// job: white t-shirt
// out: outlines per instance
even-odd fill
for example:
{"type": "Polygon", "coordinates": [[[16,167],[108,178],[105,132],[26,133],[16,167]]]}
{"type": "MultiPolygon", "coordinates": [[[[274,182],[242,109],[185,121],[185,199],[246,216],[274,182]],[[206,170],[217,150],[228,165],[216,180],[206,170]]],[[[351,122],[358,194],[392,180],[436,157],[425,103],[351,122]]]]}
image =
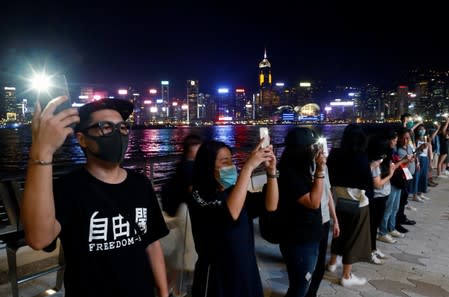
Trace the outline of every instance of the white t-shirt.
{"type": "Polygon", "coordinates": [[[325,172],[324,177],[325,175],[324,182],[323,191],[321,201],[321,206],[322,220],[323,224],[329,221],[330,221],[329,204],[329,199],[330,199],[329,195],[331,187],[330,185],[329,176],[328,170],[326,165],[325,170],[325,172]]]}
{"type": "Polygon", "coordinates": [[[365,193],[365,190],[360,189],[356,188],[352,188],[336,186],[334,188],[333,186],[333,191],[334,197],[339,198],[344,198],[359,201],[359,207],[363,207],[369,205],[369,201],[368,198],[365,193]]]}

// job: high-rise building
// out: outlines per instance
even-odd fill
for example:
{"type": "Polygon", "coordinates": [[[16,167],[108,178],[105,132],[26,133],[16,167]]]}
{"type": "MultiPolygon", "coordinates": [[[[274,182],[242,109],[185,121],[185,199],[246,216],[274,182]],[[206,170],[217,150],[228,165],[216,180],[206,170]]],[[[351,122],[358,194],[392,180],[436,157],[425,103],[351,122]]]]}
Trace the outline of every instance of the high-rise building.
{"type": "Polygon", "coordinates": [[[230,89],[226,87],[223,87],[218,89],[216,95],[214,96],[217,109],[216,119],[220,121],[227,121],[234,120],[235,114],[235,102],[234,93],[230,91],[230,89]]]}
{"type": "Polygon", "coordinates": [[[4,86],[6,87],[3,87],[2,97],[0,109],[1,113],[0,117],[9,121],[16,121],[18,112],[19,112],[16,97],[16,88],[14,87],[4,86]]]}
{"type": "Polygon", "coordinates": [[[410,111],[408,107],[410,100],[410,96],[408,86],[400,85],[395,92],[389,92],[386,98],[385,108],[386,118],[391,119],[397,120],[403,114],[410,111]]]}
{"type": "Polygon", "coordinates": [[[244,120],[248,118],[247,115],[246,106],[249,100],[246,95],[246,90],[243,88],[239,88],[235,89],[235,119],[238,120],[244,120]]]}
{"type": "Polygon", "coordinates": [[[207,120],[206,106],[210,100],[210,94],[200,93],[198,95],[198,104],[197,102],[198,108],[198,120],[204,121],[202,120],[207,120]]]}
{"type": "Polygon", "coordinates": [[[449,111],[449,73],[446,71],[424,70],[413,70],[410,75],[410,82],[415,88],[413,97],[410,105],[414,113],[418,114],[425,119],[433,119],[438,114],[443,114],[449,111]]]}
{"type": "Polygon", "coordinates": [[[257,117],[260,119],[267,119],[273,114],[276,109],[280,104],[280,98],[272,88],[272,83],[271,64],[269,61],[268,62],[266,48],[264,54],[264,58],[259,64],[259,96],[258,100],[259,105],[257,108],[257,117]]]}
{"type": "Polygon", "coordinates": [[[364,90],[363,99],[364,103],[362,108],[363,114],[363,118],[366,120],[384,120],[385,116],[384,100],[385,94],[380,88],[369,83],[364,90]]]}
{"type": "Polygon", "coordinates": [[[188,108],[188,117],[187,121],[190,122],[194,122],[199,120],[200,118],[200,113],[198,101],[199,97],[199,87],[198,80],[187,80],[187,95],[186,93],[188,108]]]}
{"type": "Polygon", "coordinates": [[[259,85],[260,89],[269,89],[271,90],[272,85],[271,64],[268,60],[267,57],[267,53],[266,48],[264,52],[264,56],[263,60],[259,63],[259,71],[260,69],[259,76],[259,85]]]}
{"type": "Polygon", "coordinates": [[[161,99],[166,102],[170,101],[169,100],[169,81],[164,80],[162,81],[161,82],[161,99]]]}

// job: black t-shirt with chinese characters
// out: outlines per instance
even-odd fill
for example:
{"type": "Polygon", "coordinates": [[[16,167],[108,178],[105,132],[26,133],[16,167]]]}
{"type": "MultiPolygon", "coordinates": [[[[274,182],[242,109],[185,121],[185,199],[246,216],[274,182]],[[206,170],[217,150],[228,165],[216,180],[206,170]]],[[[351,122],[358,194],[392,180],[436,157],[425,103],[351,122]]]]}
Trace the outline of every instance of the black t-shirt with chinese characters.
{"type": "Polygon", "coordinates": [[[81,296],[109,296],[125,297],[138,296],[154,296],[154,282],[150,264],[145,250],[148,245],[169,233],[164,220],[156,197],[150,182],[145,176],[129,171],[125,180],[118,184],[107,184],[93,177],[85,168],[80,168],[56,180],[54,184],[54,192],[56,212],[56,218],[60,222],[62,229],[59,235],[64,251],[66,264],[64,281],[66,297],[81,296]],[[136,232],[136,228],[140,228],[140,232],[136,232]],[[135,224],[128,221],[133,219],[135,224]]]}

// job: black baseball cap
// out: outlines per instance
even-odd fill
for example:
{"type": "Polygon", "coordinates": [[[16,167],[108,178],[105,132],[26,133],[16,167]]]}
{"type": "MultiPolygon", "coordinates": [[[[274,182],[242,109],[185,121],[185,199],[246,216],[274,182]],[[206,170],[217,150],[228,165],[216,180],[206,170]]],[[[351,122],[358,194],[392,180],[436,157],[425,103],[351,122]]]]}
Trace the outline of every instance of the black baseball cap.
{"type": "Polygon", "coordinates": [[[99,100],[88,103],[84,105],[79,108],[79,113],[80,121],[75,127],[75,132],[79,132],[86,128],[88,124],[89,116],[94,112],[105,109],[111,109],[117,111],[122,117],[125,122],[133,111],[133,104],[127,100],[117,99],[113,99],[105,98],[99,100]]]}
{"type": "Polygon", "coordinates": [[[318,138],[318,136],[312,129],[304,127],[295,127],[289,131],[284,141],[285,145],[289,146],[304,145],[304,146],[311,145],[317,142],[318,138]]]}

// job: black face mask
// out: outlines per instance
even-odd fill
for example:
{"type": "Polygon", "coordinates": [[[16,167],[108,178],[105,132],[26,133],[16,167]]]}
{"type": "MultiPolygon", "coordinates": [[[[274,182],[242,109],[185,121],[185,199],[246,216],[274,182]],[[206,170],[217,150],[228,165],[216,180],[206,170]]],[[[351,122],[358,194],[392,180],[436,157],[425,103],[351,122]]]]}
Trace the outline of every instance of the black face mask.
{"type": "Polygon", "coordinates": [[[100,159],[104,161],[115,163],[120,163],[123,161],[127,148],[129,139],[128,135],[122,135],[117,129],[110,134],[106,136],[96,136],[86,135],[87,138],[94,140],[98,147],[98,152],[92,152],[88,147],[87,149],[95,156],[100,159]]]}

